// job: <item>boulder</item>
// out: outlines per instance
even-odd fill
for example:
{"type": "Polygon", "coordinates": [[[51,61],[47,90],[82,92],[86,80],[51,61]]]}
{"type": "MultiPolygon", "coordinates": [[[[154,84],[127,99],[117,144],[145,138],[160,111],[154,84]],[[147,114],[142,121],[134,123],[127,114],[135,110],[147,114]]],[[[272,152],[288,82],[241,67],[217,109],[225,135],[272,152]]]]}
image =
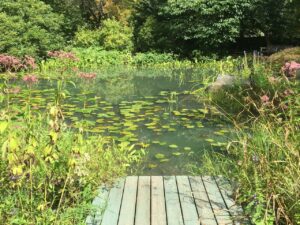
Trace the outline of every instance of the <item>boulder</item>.
{"type": "Polygon", "coordinates": [[[235,86],[236,85],[250,85],[250,81],[247,79],[242,79],[232,75],[228,75],[228,74],[223,75],[219,74],[217,78],[214,83],[212,83],[208,88],[207,87],[208,91],[213,92],[219,91],[221,89],[235,86]]]}

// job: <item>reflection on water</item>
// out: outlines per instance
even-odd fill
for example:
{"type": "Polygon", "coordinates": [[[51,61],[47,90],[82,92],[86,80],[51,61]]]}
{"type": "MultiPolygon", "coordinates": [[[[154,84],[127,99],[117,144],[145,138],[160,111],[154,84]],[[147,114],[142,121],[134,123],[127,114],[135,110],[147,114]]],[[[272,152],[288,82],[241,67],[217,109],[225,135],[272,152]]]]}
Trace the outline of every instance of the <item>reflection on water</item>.
{"type": "MultiPolygon", "coordinates": [[[[189,166],[199,164],[199,155],[203,154],[204,149],[218,150],[222,145],[228,131],[226,123],[216,109],[206,107],[190,92],[194,84],[187,79],[183,81],[177,76],[167,76],[149,76],[146,71],[142,75],[140,71],[131,71],[126,73],[122,72],[103,79],[99,73],[97,80],[89,83],[74,79],[75,86],[70,84],[67,86],[68,94],[63,106],[63,110],[70,127],[78,128],[84,126],[87,131],[112,137],[117,141],[124,141],[145,147],[148,151],[147,159],[138,173],[145,175],[157,175],[188,174],[189,166]]],[[[41,81],[32,92],[32,104],[36,110],[43,110],[49,102],[53,102],[54,98],[55,82],[41,81]]],[[[12,99],[14,103],[22,104],[28,93],[24,88],[21,95],[15,95],[12,99]]],[[[191,71],[180,71],[180,73],[188,73],[191,71]]]]}

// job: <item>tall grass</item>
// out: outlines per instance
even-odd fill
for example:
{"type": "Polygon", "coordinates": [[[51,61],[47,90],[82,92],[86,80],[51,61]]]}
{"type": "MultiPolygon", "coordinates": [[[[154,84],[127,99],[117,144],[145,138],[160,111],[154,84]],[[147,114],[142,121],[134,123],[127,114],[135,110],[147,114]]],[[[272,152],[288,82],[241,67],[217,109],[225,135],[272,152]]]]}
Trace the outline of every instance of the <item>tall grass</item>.
{"type": "Polygon", "coordinates": [[[250,86],[244,86],[238,85],[222,89],[214,93],[206,94],[208,101],[218,107],[227,117],[231,118],[236,130],[224,152],[214,153],[208,152],[204,157],[205,166],[202,172],[218,175],[222,174],[237,184],[236,197],[245,207],[245,211],[250,217],[253,224],[300,224],[300,218],[300,104],[299,81],[288,79],[277,71],[271,71],[267,64],[255,61],[250,67],[251,73],[249,74],[250,86]]]}

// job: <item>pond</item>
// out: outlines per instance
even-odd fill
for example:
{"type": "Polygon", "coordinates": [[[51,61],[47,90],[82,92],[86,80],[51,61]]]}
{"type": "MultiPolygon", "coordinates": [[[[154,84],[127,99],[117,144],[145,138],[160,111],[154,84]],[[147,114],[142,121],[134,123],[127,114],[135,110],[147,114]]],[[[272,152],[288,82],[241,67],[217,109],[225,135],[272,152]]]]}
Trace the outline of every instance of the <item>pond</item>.
{"type": "MultiPolygon", "coordinates": [[[[227,122],[215,108],[209,108],[202,103],[192,91],[199,84],[190,77],[191,70],[165,71],[160,74],[154,72],[134,70],[121,72],[117,70],[110,76],[104,76],[99,72],[96,80],[92,82],[85,82],[79,79],[74,79],[73,84],[69,83],[67,87],[68,94],[64,102],[63,109],[67,124],[73,128],[85,127],[86,131],[111,137],[117,141],[128,142],[145,148],[147,153],[145,162],[135,171],[135,175],[177,175],[190,173],[192,167],[202,165],[199,159],[205,150],[217,151],[223,146],[230,128],[227,122]]],[[[42,80],[31,90],[31,102],[33,110],[44,110],[48,104],[54,101],[56,81],[42,80]]],[[[12,96],[11,101],[15,104],[24,105],[29,92],[24,85],[21,95],[12,96]]]]}

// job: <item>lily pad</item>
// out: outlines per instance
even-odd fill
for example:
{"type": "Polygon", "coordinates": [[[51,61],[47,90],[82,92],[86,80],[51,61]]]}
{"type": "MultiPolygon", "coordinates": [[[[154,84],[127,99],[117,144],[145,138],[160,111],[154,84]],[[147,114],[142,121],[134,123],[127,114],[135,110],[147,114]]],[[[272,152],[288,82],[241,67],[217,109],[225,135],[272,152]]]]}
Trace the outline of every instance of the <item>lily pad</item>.
{"type": "Polygon", "coordinates": [[[177,156],[179,156],[183,154],[180,152],[175,152],[173,153],[172,154],[172,155],[177,156]]]}
{"type": "Polygon", "coordinates": [[[169,145],[169,147],[173,149],[179,148],[178,147],[178,146],[174,144],[169,145]]]}
{"type": "Polygon", "coordinates": [[[165,155],[160,153],[157,153],[155,156],[156,159],[164,159],[165,157],[165,155]]]}

